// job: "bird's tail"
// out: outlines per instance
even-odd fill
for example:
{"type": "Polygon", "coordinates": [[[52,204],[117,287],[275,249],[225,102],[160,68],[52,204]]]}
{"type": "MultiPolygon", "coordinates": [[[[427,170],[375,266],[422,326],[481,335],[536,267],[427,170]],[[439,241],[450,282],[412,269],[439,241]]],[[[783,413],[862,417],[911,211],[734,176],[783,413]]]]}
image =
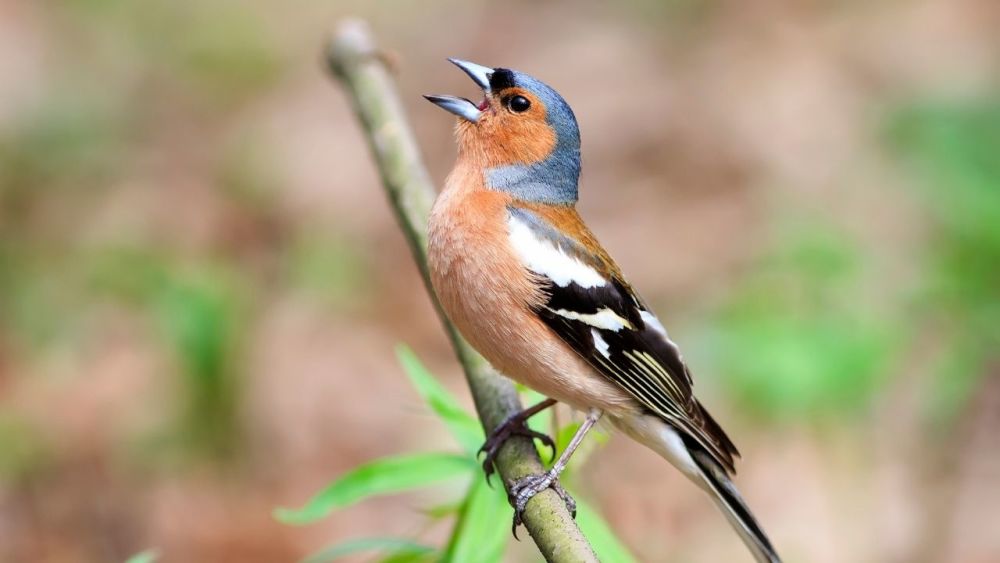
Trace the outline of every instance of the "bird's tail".
{"type": "Polygon", "coordinates": [[[764,531],[751,512],[726,472],[714,459],[695,444],[690,444],[688,449],[693,460],[700,470],[704,488],[709,494],[759,563],[780,563],[780,559],[764,531]]]}
{"type": "Polygon", "coordinates": [[[651,448],[669,461],[697,485],[709,494],[759,563],[780,563],[780,559],[763,530],[754,517],[738,492],[724,467],[696,440],[679,432],[671,425],[656,417],[645,415],[611,417],[617,427],[633,438],[651,448]]]}

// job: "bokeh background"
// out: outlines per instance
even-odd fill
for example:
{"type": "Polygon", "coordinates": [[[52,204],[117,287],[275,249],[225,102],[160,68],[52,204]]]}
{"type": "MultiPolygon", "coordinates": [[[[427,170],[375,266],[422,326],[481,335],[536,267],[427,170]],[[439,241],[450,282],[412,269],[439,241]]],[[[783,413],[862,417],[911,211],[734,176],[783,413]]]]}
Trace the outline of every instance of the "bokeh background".
{"type": "MultiPolygon", "coordinates": [[[[289,561],[346,538],[379,535],[443,538],[421,511],[431,493],[373,499],[306,528],[285,527],[270,516],[273,507],[299,504],[338,474],[379,455],[457,448],[408,384],[392,352],[403,341],[468,405],[462,377],[386,204],[347,99],[326,76],[320,54],[329,29],[345,14],[368,18],[395,65],[400,89],[435,180],[441,183],[454,158],[450,117],[422,100],[420,93],[474,94],[474,86],[445,56],[522,69],[554,85],[576,109],[584,141],[581,212],[662,317],[692,364],[700,393],[745,454],[738,483],[787,560],[814,562],[1000,562],[1000,239],[1000,4],[992,0],[890,0],[877,2],[692,0],[600,2],[438,0],[419,2],[213,0],[0,0],[0,561],[118,561],[151,547],[166,561],[289,561]]],[[[625,439],[611,439],[581,469],[581,488],[641,561],[745,561],[744,549],[709,502],[663,461],[625,439]]],[[[536,560],[529,542],[508,552],[510,561],[536,560]]]]}

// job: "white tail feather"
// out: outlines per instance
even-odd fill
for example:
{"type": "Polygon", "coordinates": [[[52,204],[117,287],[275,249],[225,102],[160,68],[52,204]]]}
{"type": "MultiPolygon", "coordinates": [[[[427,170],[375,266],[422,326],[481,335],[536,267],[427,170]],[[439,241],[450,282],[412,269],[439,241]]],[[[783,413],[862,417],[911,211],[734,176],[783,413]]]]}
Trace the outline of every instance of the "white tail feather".
{"type": "Polygon", "coordinates": [[[654,450],[682,472],[694,483],[707,492],[751,552],[758,563],[780,563],[780,559],[767,537],[724,470],[711,457],[708,453],[700,450],[696,443],[686,441],[673,427],[656,417],[641,415],[613,418],[614,423],[629,436],[654,450]]]}

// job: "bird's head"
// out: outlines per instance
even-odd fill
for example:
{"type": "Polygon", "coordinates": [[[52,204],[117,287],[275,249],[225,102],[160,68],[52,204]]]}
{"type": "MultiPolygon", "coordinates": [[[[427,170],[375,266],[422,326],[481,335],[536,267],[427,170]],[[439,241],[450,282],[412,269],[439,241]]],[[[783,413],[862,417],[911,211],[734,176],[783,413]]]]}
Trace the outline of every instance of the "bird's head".
{"type": "Polygon", "coordinates": [[[461,158],[471,159],[484,170],[487,187],[510,192],[520,199],[553,203],[571,203],[576,201],[576,188],[580,170],[580,134],[574,114],[563,98],[551,87],[529,75],[505,68],[492,68],[456,59],[448,59],[464,71],[483,90],[484,98],[479,104],[460,97],[445,95],[424,96],[431,102],[459,117],[456,132],[461,158]]]}

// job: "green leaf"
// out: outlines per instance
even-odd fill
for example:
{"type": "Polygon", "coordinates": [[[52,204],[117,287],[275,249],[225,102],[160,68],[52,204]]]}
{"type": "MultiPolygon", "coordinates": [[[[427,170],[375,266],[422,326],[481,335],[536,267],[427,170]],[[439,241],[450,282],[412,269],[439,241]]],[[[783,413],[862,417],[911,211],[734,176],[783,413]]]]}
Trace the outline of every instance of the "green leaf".
{"type": "Polygon", "coordinates": [[[634,563],[636,560],[627,547],[619,540],[614,532],[593,507],[576,496],[577,504],[577,522],[584,535],[588,538],[596,553],[599,560],[620,563],[634,563]]]}
{"type": "Polygon", "coordinates": [[[126,563],[153,563],[159,558],[159,554],[157,550],[153,549],[148,549],[131,556],[126,560],[126,563]]]}
{"type": "Polygon", "coordinates": [[[485,479],[473,479],[461,512],[453,530],[446,553],[441,561],[463,563],[469,561],[484,563],[497,562],[501,561],[509,532],[504,519],[513,516],[503,487],[490,488],[485,479]]]}
{"type": "Polygon", "coordinates": [[[467,473],[478,468],[474,459],[458,455],[438,453],[425,453],[412,455],[382,458],[360,466],[339,478],[307,502],[305,506],[299,509],[278,508],[273,517],[286,524],[299,525],[313,522],[326,516],[336,509],[346,507],[371,496],[399,492],[419,487],[467,473]]]}
{"type": "Polygon", "coordinates": [[[457,501],[433,506],[420,510],[423,514],[432,519],[437,520],[454,516],[458,514],[461,511],[463,499],[458,499],[457,501]]]}
{"type": "Polygon", "coordinates": [[[379,560],[379,563],[438,563],[442,555],[436,551],[432,551],[427,553],[397,553],[391,554],[379,560]]]}
{"type": "Polygon", "coordinates": [[[410,348],[400,344],[396,349],[397,358],[420,395],[443,421],[447,426],[454,437],[467,452],[474,454],[478,451],[485,439],[481,424],[476,418],[465,411],[458,402],[437,380],[420,361],[410,348]]]}
{"type": "Polygon", "coordinates": [[[363,538],[348,541],[325,548],[303,559],[301,563],[323,563],[361,552],[375,551],[395,556],[424,557],[434,552],[433,548],[402,538],[363,538]]]}

